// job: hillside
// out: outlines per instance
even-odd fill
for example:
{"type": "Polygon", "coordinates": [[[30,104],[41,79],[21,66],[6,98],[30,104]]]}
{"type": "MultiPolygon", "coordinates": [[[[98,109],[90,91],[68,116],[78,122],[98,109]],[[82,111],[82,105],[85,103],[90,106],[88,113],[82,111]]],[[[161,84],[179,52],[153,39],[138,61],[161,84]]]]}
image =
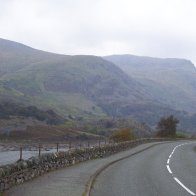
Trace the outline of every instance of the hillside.
{"type": "Polygon", "coordinates": [[[36,119],[36,120],[45,122],[47,124],[60,124],[64,121],[62,117],[59,116],[52,110],[43,111],[39,109],[35,106],[30,106],[26,107],[18,105],[17,105],[13,103],[3,102],[5,103],[0,103],[0,119],[9,119],[13,117],[14,116],[26,118],[31,118],[36,119]]]}
{"type": "Polygon", "coordinates": [[[184,110],[192,113],[196,113],[196,69],[190,61],[182,59],[166,59],[147,57],[143,57],[131,55],[113,55],[104,57],[106,59],[114,63],[136,81],[143,85],[146,90],[157,100],[163,104],[166,104],[170,107],[177,110],[184,110]]]}
{"type": "Polygon", "coordinates": [[[4,75],[4,74],[17,71],[22,68],[30,64],[31,64],[48,60],[56,58],[62,56],[60,55],[54,54],[38,50],[32,48],[22,44],[15,42],[3,39],[0,38],[0,57],[1,61],[0,66],[0,76],[4,75]]]}
{"type": "MultiPolygon", "coordinates": [[[[147,123],[152,126],[156,124],[160,117],[171,114],[178,115],[182,120],[183,130],[194,131],[195,128],[184,122],[189,122],[189,119],[194,120],[195,116],[189,113],[194,111],[195,105],[190,105],[196,102],[193,98],[195,94],[194,89],[188,90],[195,84],[194,80],[188,80],[191,75],[189,71],[184,71],[185,77],[182,70],[180,76],[179,71],[177,67],[169,73],[169,68],[165,67],[165,75],[169,78],[170,75],[171,80],[167,79],[157,82],[163,73],[161,64],[157,69],[157,77],[153,80],[149,78],[153,76],[154,64],[149,70],[150,75],[147,70],[147,65],[150,63],[141,62],[141,68],[138,72],[136,68],[135,73],[131,75],[132,71],[126,70],[117,63],[110,62],[108,57],[104,58],[95,56],[83,55],[70,56],[68,55],[60,55],[37,50],[16,42],[0,39],[0,103],[9,102],[25,106],[23,107],[34,106],[45,111],[52,110],[65,119],[84,119],[102,117],[126,117],[133,118],[139,121],[147,123]],[[177,88],[172,82],[177,85],[184,85],[183,88],[177,88]],[[182,79],[181,83],[176,84],[179,79],[182,79]],[[185,93],[186,91],[190,93],[192,97],[185,93]],[[188,78],[185,84],[184,83],[187,76],[188,78]],[[187,97],[187,102],[184,101],[187,97]],[[182,111],[181,110],[187,111],[187,113],[182,111]]],[[[180,69],[188,69],[182,65],[180,69]]]]}
{"type": "Polygon", "coordinates": [[[29,105],[30,103],[44,109],[52,108],[59,113],[64,116],[71,114],[80,115],[105,115],[105,104],[110,107],[110,114],[112,111],[112,115],[118,115],[118,109],[132,103],[142,103],[151,102],[152,99],[141,85],[127,75],[119,68],[113,64],[99,57],[93,56],[70,56],[58,55],[44,52],[30,48],[21,44],[5,40],[1,40],[0,45],[0,56],[1,60],[0,67],[1,73],[0,82],[1,100],[8,100],[29,105]]]}

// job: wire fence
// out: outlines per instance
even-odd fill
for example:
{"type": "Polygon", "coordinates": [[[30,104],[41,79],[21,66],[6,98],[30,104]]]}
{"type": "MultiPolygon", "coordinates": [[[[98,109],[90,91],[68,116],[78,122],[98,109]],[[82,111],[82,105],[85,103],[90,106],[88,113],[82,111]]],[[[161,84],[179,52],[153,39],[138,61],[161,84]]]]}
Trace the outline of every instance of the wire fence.
{"type": "MultiPolygon", "coordinates": [[[[19,160],[26,160],[32,157],[39,157],[44,154],[47,153],[55,153],[61,151],[67,151],[77,149],[87,148],[100,147],[105,145],[114,144],[116,144],[112,141],[107,139],[99,139],[101,140],[96,140],[80,141],[76,142],[72,141],[67,142],[45,143],[28,143],[24,144],[16,145],[13,147],[9,147],[11,148],[0,152],[0,165],[10,164],[15,162],[19,160]]],[[[144,138],[142,139],[137,139],[131,141],[134,143],[138,143],[160,140],[160,138],[144,138]]],[[[165,140],[164,138],[161,139],[165,140]]]]}
{"type": "MultiPolygon", "coordinates": [[[[58,142],[54,144],[40,144],[42,143],[31,145],[27,144],[27,145],[24,144],[19,146],[17,151],[19,152],[18,155],[18,160],[23,160],[24,158],[23,154],[28,151],[29,152],[35,152],[35,153],[39,158],[42,154],[46,153],[64,151],[72,150],[77,149],[87,148],[100,147],[108,144],[112,144],[113,142],[110,141],[105,139],[106,140],[90,141],[72,142],[71,141],[67,143],[59,142],[58,142]]],[[[28,158],[30,158],[29,156],[28,158]]]]}

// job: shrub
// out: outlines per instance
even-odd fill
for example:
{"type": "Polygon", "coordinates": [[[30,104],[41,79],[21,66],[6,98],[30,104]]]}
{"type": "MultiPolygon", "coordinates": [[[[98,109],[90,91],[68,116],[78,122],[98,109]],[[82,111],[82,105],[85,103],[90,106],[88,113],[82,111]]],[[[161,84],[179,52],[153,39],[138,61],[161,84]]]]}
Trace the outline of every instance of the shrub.
{"type": "Polygon", "coordinates": [[[125,129],[119,130],[114,132],[110,137],[110,140],[113,140],[115,142],[120,142],[127,141],[135,139],[134,138],[133,130],[131,128],[127,128],[125,129]]]}

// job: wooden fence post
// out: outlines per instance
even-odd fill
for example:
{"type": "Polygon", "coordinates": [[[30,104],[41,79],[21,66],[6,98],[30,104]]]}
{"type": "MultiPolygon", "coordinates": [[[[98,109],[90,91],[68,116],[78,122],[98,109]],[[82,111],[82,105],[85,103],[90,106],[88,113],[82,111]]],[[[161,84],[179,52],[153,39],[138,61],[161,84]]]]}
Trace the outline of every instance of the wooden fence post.
{"type": "Polygon", "coordinates": [[[70,150],[72,146],[71,145],[71,140],[69,143],[69,150],[70,150]]]}
{"type": "Polygon", "coordinates": [[[41,144],[39,144],[39,150],[38,148],[39,152],[39,158],[41,155],[41,144]]]}
{"type": "Polygon", "coordinates": [[[57,153],[59,150],[59,143],[57,143],[57,153]]]}
{"type": "Polygon", "coordinates": [[[20,159],[19,159],[21,162],[22,158],[22,152],[23,150],[21,145],[20,150],[20,159]]]}

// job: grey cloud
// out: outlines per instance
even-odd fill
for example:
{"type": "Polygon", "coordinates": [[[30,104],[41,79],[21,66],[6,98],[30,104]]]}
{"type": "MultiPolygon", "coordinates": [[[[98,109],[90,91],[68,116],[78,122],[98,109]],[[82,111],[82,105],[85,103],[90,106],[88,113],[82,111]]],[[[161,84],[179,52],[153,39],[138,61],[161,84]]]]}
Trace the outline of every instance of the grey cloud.
{"type": "Polygon", "coordinates": [[[59,53],[72,54],[87,54],[104,55],[118,53],[127,53],[141,55],[146,55],[164,57],[169,57],[188,58],[196,63],[195,50],[196,52],[196,24],[195,22],[196,14],[195,10],[196,4],[195,0],[137,0],[68,0],[12,0],[1,0],[0,3],[1,10],[0,15],[0,22],[1,26],[0,33],[0,37],[9,39],[24,43],[36,48],[59,53]]]}

